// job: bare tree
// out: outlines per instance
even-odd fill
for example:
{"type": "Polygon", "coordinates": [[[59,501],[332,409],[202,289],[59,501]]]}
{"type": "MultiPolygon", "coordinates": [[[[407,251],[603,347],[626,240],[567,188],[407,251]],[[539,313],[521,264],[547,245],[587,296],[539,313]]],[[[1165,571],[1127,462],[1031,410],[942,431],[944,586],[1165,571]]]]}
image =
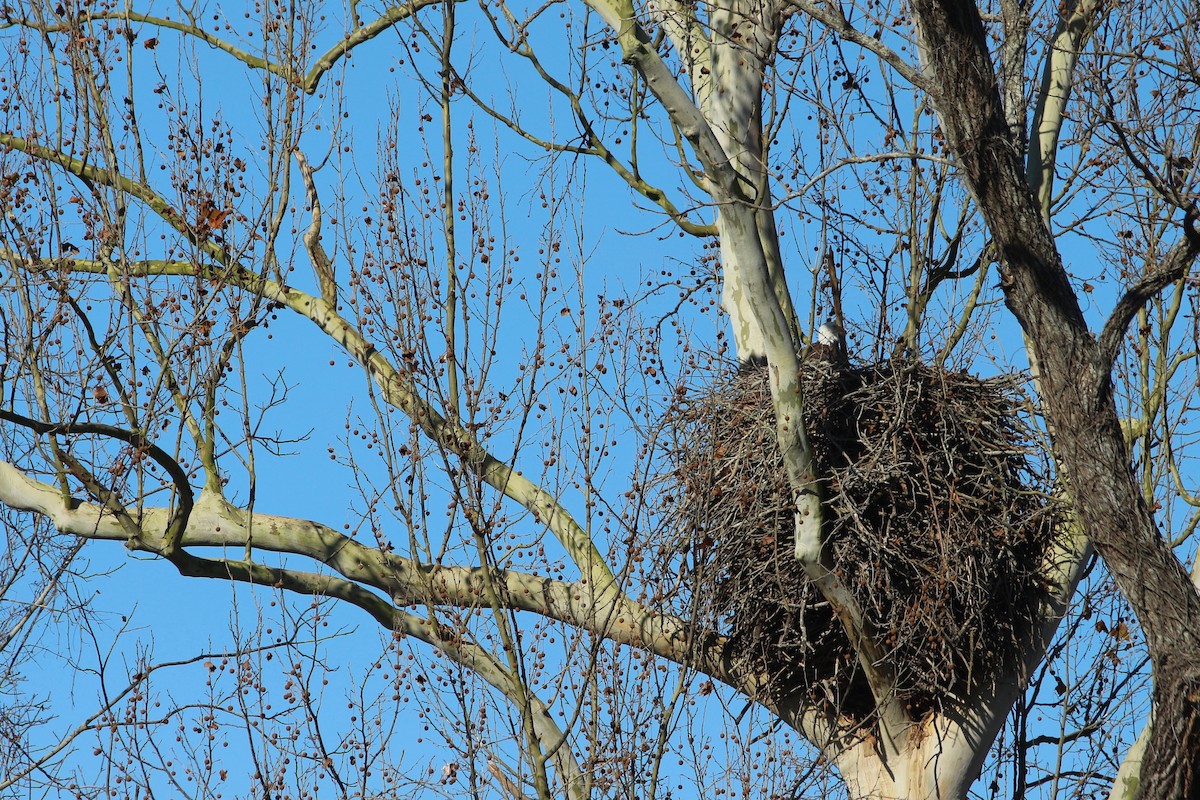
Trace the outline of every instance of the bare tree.
{"type": "Polygon", "coordinates": [[[1003,775],[1016,795],[1109,792],[1116,798],[1191,798],[1200,768],[1200,596],[1189,572],[1200,505],[1191,460],[1200,329],[1197,304],[1198,12],[1189,3],[832,3],[783,0],[459,4],[420,0],[383,9],[257,6],[234,18],[185,6],[160,15],[126,6],[3,5],[6,54],[0,129],[4,348],[0,498],[6,507],[4,668],[19,677],[30,631],[86,618],[89,575],[76,560],[104,540],[170,563],[182,576],[255,586],[280,615],[184,662],[143,660],[120,676],[94,656],[105,689],[94,715],[42,741],[36,697],[16,695],[3,716],[9,786],[68,792],[184,790],[177,763],[203,795],[227,777],[211,755],[234,731],[244,739],[255,795],[450,793],[512,797],[668,796],[685,779],[688,793],[791,796],[835,779],[852,798],[998,796],[1003,775]],[[988,678],[929,704],[913,705],[891,655],[894,639],[835,556],[830,492],[803,355],[826,312],[848,330],[858,362],[927,361],[939,374],[1027,365],[1044,458],[1054,466],[1057,531],[1036,572],[1045,596],[988,678]],[[699,613],[694,591],[676,591],[691,555],[664,545],[674,519],[663,444],[674,418],[734,359],[762,374],[785,483],[789,558],[847,643],[866,708],[775,687],[780,676],[737,651],[735,633],[699,613]],[[385,632],[377,659],[354,674],[364,688],[339,731],[321,694],[334,648],[322,627],[339,613],[325,598],[365,611],[385,632]],[[286,507],[300,479],[283,471],[289,452],[328,444],[329,468],[356,498],[313,521],[286,507]],[[389,737],[415,691],[422,723],[448,750],[439,769],[390,762],[389,737]],[[603,263],[597,227],[642,230],[639,270],[603,263]],[[98,732],[102,782],[66,754],[98,732]],[[188,671],[204,676],[199,697],[152,700],[188,671]],[[310,431],[273,429],[301,401],[310,431]],[[248,89],[222,108],[231,69],[248,89]],[[318,372],[315,340],[341,353],[318,372]],[[1055,737],[1033,717],[1058,704],[1055,737]],[[719,760],[704,726],[723,718],[719,760]],[[294,399],[316,383],[329,394],[294,399]]]}

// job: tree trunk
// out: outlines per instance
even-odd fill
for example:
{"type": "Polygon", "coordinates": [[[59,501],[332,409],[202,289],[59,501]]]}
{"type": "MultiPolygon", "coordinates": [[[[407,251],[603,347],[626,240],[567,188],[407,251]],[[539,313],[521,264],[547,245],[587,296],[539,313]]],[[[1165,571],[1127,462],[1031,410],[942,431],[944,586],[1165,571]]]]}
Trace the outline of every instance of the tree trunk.
{"type": "Polygon", "coordinates": [[[919,722],[911,721],[900,729],[903,733],[888,744],[871,735],[833,757],[852,797],[856,800],[952,800],[966,797],[1008,712],[1023,683],[1013,676],[1000,696],[980,697],[970,704],[964,716],[946,713],[935,714],[919,722]]]}
{"type": "Polygon", "coordinates": [[[1182,565],[1158,532],[1152,515],[1131,473],[1129,454],[1120,429],[1112,391],[1111,368],[1088,328],[1052,237],[1027,186],[1018,148],[1007,126],[987,48],[985,32],[975,4],[961,0],[918,0],[914,6],[931,60],[930,89],[963,176],[987,220],[1002,260],[1002,285],[1008,306],[1023,327],[1042,381],[1042,399],[1055,453],[1068,478],[1075,510],[1144,629],[1154,673],[1155,723],[1142,769],[1141,784],[1143,798],[1190,798],[1200,772],[1200,600],[1182,565]]]}

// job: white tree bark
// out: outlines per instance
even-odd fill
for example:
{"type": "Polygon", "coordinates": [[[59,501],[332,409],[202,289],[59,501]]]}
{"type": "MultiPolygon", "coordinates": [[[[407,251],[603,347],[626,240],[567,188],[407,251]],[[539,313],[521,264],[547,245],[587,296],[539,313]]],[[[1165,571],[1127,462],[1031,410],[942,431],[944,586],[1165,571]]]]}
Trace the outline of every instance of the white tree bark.
{"type": "Polygon", "coordinates": [[[1054,173],[1058,144],[1075,75],[1075,69],[1082,51],[1096,26],[1110,6],[1097,0],[1078,0],[1066,5],[1045,60],[1041,87],[1037,97],[1027,164],[1027,174],[1030,186],[1037,197],[1044,217],[1048,219],[1053,198],[1054,173]]]}
{"type": "Polygon", "coordinates": [[[758,268],[752,261],[761,258],[765,262],[771,290],[782,309],[794,348],[799,342],[798,324],[786,278],[774,222],[767,144],[763,134],[763,89],[765,73],[774,50],[780,10],[775,0],[721,0],[711,6],[706,25],[696,18],[695,9],[672,0],[661,0],[651,10],[688,66],[694,102],[712,132],[737,180],[742,199],[753,218],[757,251],[750,263],[736,237],[747,235],[739,218],[746,209],[732,210],[725,203],[716,205],[722,264],[722,304],[729,317],[737,356],[744,361],[766,359],[769,349],[754,307],[763,301],[752,287],[748,271],[758,268]]]}
{"type": "Polygon", "coordinates": [[[835,758],[835,764],[846,781],[851,797],[857,800],[945,800],[949,798],[963,798],[977,776],[989,748],[1005,718],[1012,699],[1006,696],[989,701],[982,698],[971,706],[966,720],[956,721],[939,714],[922,721],[912,721],[886,747],[886,756],[881,758],[878,741],[864,740],[835,758]]]}

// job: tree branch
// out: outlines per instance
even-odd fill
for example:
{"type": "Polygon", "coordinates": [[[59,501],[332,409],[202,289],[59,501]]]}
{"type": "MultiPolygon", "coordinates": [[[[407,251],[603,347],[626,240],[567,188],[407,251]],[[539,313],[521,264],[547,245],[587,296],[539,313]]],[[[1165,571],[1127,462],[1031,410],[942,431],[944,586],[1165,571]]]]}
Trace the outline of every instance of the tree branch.
{"type": "MultiPolygon", "coordinates": [[[[123,265],[130,277],[158,274],[193,275],[230,283],[255,293],[310,320],[358,361],[381,389],[387,402],[407,414],[430,440],[455,454],[489,485],[523,506],[555,535],[579,569],[592,592],[624,597],[610,568],[586,532],[555,497],[485,449],[470,431],[448,419],[418,392],[417,387],[327,301],[248,270],[239,265],[220,244],[192,229],[177,211],[148,185],[128,178],[112,170],[101,169],[52,149],[22,138],[0,133],[0,143],[63,167],[67,172],[97,184],[109,186],[139,199],[175,229],[193,241],[222,267],[190,262],[146,261],[123,265]]],[[[108,265],[76,259],[27,259],[7,251],[0,252],[10,263],[33,269],[51,267],[103,273],[108,265]]]]}
{"type": "MultiPolygon", "coordinates": [[[[477,608],[487,576],[483,567],[460,567],[424,564],[363,544],[318,522],[243,510],[210,493],[203,493],[195,504],[180,543],[181,547],[243,547],[249,540],[257,550],[307,557],[334,570],[341,578],[293,570],[255,571],[268,568],[248,562],[213,560],[207,565],[185,563],[184,574],[237,579],[260,585],[275,585],[284,580],[290,590],[306,594],[327,594],[345,599],[365,610],[387,627],[384,607],[424,604],[477,608]],[[366,591],[365,586],[384,592],[390,600],[366,591]],[[356,592],[340,583],[358,587],[356,592]]],[[[489,570],[506,608],[533,613],[565,622],[615,642],[648,650],[678,663],[690,664],[698,645],[684,620],[654,612],[624,597],[618,601],[596,598],[584,582],[566,582],[510,570],[489,570]]],[[[112,514],[97,505],[64,496],[57,488],[29,477],[8,462],[0,461],[0,501],[15,509],[37,513],[50,519],[58,530],[90,539],[125,542],[130,549],[167,557],[168,553],[167,529],[168,509],[157,507],[144,508],[136,521],[141,534],[133,541],[112,514]]],[[[740,682],[722,662],[719,653],[722,641],[719,637],[704,645],[698,666],[718,679],[735,684],[740,682]]]]}
{"type": "Polygon", "coordinates": [[[43,435],[69,435],[96,434],[124,441],[149,456],[169,473],[179,497],[179,504],[170,515],[164,526],[164,544],[163,554],[169,557],[178,552],[181,540],[194,504],[194,494],[184,469],[168,454],[140,432],[100,423],[55,423],[39,421],[5,409],[0,409],[0,419],[22,426],[43,435]]]}
{"type": "Polygon", "coordinates": [[[1175,244],[1160,263],[1145,273],[1124,292],[1115,305],[1098,338],[1100,357],[1110,370],[1121,347],[1121,342],[1130,323],[1139,310],[1153,297],[1165,287],[1182,279],[1200,254],[1200,231],[1196,229],[1197,214],[1195,204],[1185,214],[1183,225],[1184,234],[1183,239],[1175,244]]]}
{"type": "Polygon", "coordinates": [[[310,258],[311,265],[317,278],[321,296],[336,308],[338,300],[338,288],[334,268],[321,242],[322,211],[320,198],[314,181],[314,171],[300,148],[296,146],[292,151],[299,167],[311,210],[311,224],[301,237],[310,258]]]}
{"type": "Polygon", "coordinates": [[[1028,183],[1038,200],[1043,216],[1048,219],[1054,184],[1054,170],[1060,133],[1066,118],[1066,110],[1074,80],[1075,68],[1083,48],[1103,17],[1112,6],[1099,0],[1077,0],[1065,6],[1046,56],[1042,81],[1031,126],[1032,134],[1027,157],[1026,175],[1028,183]]]}
{"type": "MultiPolygon", "coordinates": [[[[106,20],[142,23],[197,39],[214,48],[223,51],[249,67],[274,74],[298,86],[307,94],[314,94],[324,74],[358,46],[372,39],[428,6],[440,4],[444,0],[411,0],[410,2],[389,7],[376,19],[366,24],[359,25],[341,37],[339,42],[319,56],[307,73],[302,76],[290,67],[257,56],[207,31],[198,25],[131,11],[80,12],[68,22],[48,25],[26,18],[18,18],[6,15],[0,28],[19,26],[46,33],[68,33],[81,23],[106,20]]],[[[457,3],[463,0],[446,0],[457,3]]]]}

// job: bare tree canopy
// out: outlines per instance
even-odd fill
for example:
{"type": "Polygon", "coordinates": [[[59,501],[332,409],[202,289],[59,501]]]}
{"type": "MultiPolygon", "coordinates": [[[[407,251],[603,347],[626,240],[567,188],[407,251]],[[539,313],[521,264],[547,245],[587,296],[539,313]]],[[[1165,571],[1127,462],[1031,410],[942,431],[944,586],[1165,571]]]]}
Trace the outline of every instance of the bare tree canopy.
{"type": "Polygon", "coordinates": [[[198,796],[743,797],[1181,799],[1200,796],[1200,572],[1196,571],[1200,360],[1200,8],[1192,3],[751,0],[515,3],[155,5],[0,0],[0,514],[4,518],[0,786],[5,796],[198,796]],[[215,596],[230,629],[224,645],[182,629],[186,657],[158,657],[154,605],[196,603],[215,596]],[[45,687],[67,676],[72,697],[45,687]]]}

